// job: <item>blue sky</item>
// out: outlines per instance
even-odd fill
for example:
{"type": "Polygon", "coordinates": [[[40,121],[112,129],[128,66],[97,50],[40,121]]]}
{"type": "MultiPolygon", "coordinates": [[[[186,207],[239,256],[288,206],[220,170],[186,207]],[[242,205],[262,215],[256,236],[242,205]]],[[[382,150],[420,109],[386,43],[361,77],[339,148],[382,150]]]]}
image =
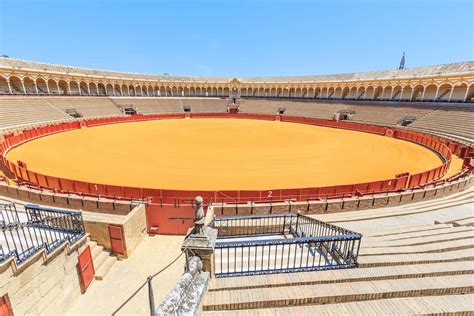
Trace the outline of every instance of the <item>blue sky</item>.
{"type": "Polygon", "coordinates": [[[75,0],[0,0],[0,53],[16,58],[101,69],[136,72],[210,76],[306,75],[378,70],[397,68],[402,52],[407,54],[406,67],[474,60],[474,0],[429,0],[367,1],[239,0],[166,1],[122,0],[83,1],[75,0]]]}

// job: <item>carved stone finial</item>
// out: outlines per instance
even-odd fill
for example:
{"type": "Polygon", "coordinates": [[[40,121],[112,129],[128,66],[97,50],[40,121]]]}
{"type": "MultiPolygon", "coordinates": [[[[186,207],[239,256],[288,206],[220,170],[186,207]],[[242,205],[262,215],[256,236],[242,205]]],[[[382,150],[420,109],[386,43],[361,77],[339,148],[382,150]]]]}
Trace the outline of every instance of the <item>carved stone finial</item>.
{"type": "Polygon", "coordinates": [[[197,196],[195,199],[196,204],[195,209],[194,227],[195,229],[194,233],[198,235],[202,235],[204,232],[204,226],[205,222],[204,215],[204,210],[202,206],[202,204],[203,200],[201,196],[197,196]]]}

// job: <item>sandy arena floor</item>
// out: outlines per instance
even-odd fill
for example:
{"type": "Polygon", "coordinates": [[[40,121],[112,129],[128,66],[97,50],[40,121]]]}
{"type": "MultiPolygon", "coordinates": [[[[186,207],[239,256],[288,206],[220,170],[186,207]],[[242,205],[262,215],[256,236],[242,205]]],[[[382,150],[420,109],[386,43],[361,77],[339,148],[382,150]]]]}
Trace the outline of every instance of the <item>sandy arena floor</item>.
{"type": "Polygon", "coordinates": [[[439,157],[431,151],[421,146],[408,142],[372,134],[300,124],[269,121],[236,119],[175,119],[117,124],[83,129],[56,134],[29,142],[10,151],[7,157],[13,161],[21,160],[27,163],[29,169],[46,175],[98,183],[141,187],[192,190],[263,189],[324,186],[340,184],[347,184],[387,179],[404,172],[415,173],[431,169],[441,164],[439,157]]]}

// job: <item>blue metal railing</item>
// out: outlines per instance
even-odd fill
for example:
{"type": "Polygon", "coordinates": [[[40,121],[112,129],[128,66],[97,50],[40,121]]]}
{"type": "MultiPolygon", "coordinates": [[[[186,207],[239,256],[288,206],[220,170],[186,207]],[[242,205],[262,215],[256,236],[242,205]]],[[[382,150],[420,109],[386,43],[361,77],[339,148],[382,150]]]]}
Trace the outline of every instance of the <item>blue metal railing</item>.
{"type": "Polygon", "coordinates": [[[352,268],[357,266],[357,259],[362,235],[340,227],[298,214],[279,214],[275,215],[266,215],[235,217],[223,217],[215,218],[211,224],[214,228],[218,229],[218,240],[215,247],[214,257],[215,277],[221,277],[291,272],[323,270],[330,269],[352,268]],[[263,236],[273,235],[273,238],[267,239],[263,236]]]}
{"type": "Polygon", "coordinates": [[[42,249],[49,253],[56,249],[65,242],[74,243],[86,234],[83,223],[82,214],[77,211],[70,211],[53,209],[40,207],[36,205],[25,205],[25,212],[18,212],[14,203],[0,205],[0,263],[13,256],[18,265],[42,249]]]}

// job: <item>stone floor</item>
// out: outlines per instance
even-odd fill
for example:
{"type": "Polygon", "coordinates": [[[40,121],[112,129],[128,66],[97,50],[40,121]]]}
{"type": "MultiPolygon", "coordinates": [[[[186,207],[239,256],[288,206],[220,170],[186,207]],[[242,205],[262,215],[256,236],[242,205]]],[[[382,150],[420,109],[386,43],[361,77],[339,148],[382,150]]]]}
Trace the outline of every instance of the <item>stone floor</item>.
{"type": "MultiPolygon", "coordinates": [[[[173,236],[157,235],[155,236],[147,236],[140,244],[128,259],[116,262],[103,281],[94,281],[85,294],[81,295],[66,315],[110,315],[146,280],[147,276],[155,273],[164,267],[179,255],[183,236],[173,236]]],[[[184,266],[184,254],[179,260],[152,281],[156,307],[160,303],[182,274],[184,266]]],[[[148,291],[146,286],[116,315],[149,315],[148,291]]]]}

